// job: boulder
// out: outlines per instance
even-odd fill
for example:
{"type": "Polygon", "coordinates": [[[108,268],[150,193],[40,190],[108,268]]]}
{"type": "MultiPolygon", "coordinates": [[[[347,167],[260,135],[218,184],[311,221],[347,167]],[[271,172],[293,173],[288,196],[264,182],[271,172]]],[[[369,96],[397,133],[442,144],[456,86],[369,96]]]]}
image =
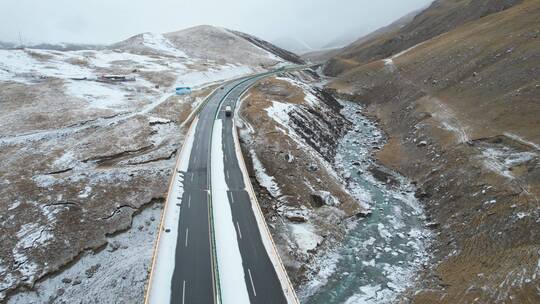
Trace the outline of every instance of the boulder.
{"type": "Polygon", "coordinates": [[[322,191],[317,191],[311,194],[312,201],[312,205],[315,207],[322,207],[323,205],[332,206],[338,206],[340,203],[338,199],[333,196],[330,192],[320,190],[322,191]]]}

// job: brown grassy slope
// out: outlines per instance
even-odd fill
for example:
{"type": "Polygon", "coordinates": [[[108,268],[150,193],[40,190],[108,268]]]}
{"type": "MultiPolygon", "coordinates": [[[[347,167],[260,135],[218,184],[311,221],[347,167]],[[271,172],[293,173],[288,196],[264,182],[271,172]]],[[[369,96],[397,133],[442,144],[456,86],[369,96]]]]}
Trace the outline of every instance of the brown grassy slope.
{"type": "Polygon", "coordinates": [[[538,223],[540,208],[540,103],[540,2],[531,0],[464,25],[432,39],[391,61],[374,61],[345,72],[329,85],[338,92],[370,105],[369,110],[379,117],[390,139],[379,155],[380,160],[415,180],[419,187],[418,196],[422,198],[428,215],[438,226],[436,230],[438,237],[432,249],[434,261],[420,278],[421,285],[407,297],[414,303],[534,303],[540,302],[538,268],[540,245],[540,229],[538,223]],[[526,156],[525,160],[513,162],[513,157],[526,156]]]}
{"type": "Polygon", "coordinates": [[[419,91],[425,94],[435,95],[460,113],[460,118],[474,130],[473,136],[484,137],[505,132],[511,132],[535,142],[540,142],[540,128],[530,128],[531,124],[538,126],[540,105],[537,101],[538,95],[538,76],[540,72],[540,47],[539,2],[529,1],[508,11],[487,17],[436,38],[393,60],[397,70],[392,79],[388,79],[384,73],[371,77],[372,73],[392,70],[391,66],[385,66],[381,60],[349,71],[333,83],[333,87],[346,88],[348,93],[355,94],[369,94],[372,99],[381,99],[378,92],[371,90],[379,80],[389,80],[384,84],[388,89],[386,93],[392,95],[396,85],[411,86],[405,91],[419,91]],[[377,92],[373,96],[370,92],[377,92]]]}
{"type": "Polygon", "coordinates": [[[433,2],[431,6],[417,15],[413,20],[401,29],[394,31],[389,31],[382,35],[375,36],[371,39],[354,44],[346,48],[339,54],[330,60],[330,64],[325,67],[325,73],[329,75],[336,76],[351,68],[374,60],[388,57],[424,41],[428,40],[436,36],[456,28],[466,23],[477,19],[506,9],[523,1],[521,0],[438,0],[433,2]]]}

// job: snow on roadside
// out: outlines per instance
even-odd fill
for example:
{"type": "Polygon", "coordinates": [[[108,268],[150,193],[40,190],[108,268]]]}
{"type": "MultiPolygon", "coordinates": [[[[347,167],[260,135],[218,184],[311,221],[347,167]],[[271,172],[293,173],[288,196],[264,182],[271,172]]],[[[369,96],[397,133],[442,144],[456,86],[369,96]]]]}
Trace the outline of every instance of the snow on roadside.
{"type": "MultiPolygon", "coordinates": [[[[165,102],[175,94],[173,93],[167,93],[163,94],[159,97],[154,94],[149,99],[153,101],[141,107],[130,104],[120,89],[113,90],[114,86],[104,83],[97,83],[86,81],[81,82],[68,80],[65,85],[68,91],[71,91],[73,96],[80,98],[86,101],[88,106],[92,106],[104,109],[112,109],[118,111],[128,110],[128,106],[132,107],[133,111],[119,114],[115,116],[99,118],[91,122],[85,124],[68,126],[64,128],[60,128],[49,130],[42,130],[30,133],[4,137],[0,137],[0,146],[5,145],[11,145],[40,140],[66,136],[75,133],[91,128],[107,126],[124,121],[139,115],[146,115],[165,102]],[[90,90],[92,86],[97,86],[95,90],[90,90]]],[[[198,102],[202,102],[203,98],[196,97],[198,102]]],[[[210,84],[206,83],[200,89],[204,88],[210,84]]]]}
{"type": "Polygon", "coordinates": [[[90,81],[95,79],[102,73],[101,68],[125,68],[149,72],[167,72],[172,73],[177,77],[176,85],[197,88],[213,83],[250,74],[257,70],[253,67],[229,63],[220,65],[216,64],[209,65],[185,58],[185,54],[162,39],[157,36],[153,36],[148,42],[151,46],[170,53],[176,51],[177,58],[173,60],[162,57],[148,56],[108,50],[96,51],[77,51],[61,52],[45,50],[0,50],[0,81],[13,81],[27,84],[31,84],[46,78],[59,78],[65,81],[66,92],[70,95],[81,98],[87,101],[86,106],[103,109],[116,109],[120,107],[130,105],[124,96],[128,94],[138,93],[137,95],[155,99],[154,95],[164,93],[156,91],[153,84],[140,77],[136,77],[135,81],[114,85],[90,81]],[[70,78],[86,78],[86,81],[75,81],[70,78]],[[190,63],[189,68],[183,63],[190,63]]]}
{"type": "MultiPolygon", "coordinates": [[[[235,153],[242,172],[243,179],[246,186],[245,190],[246,190],[250,198],[252,208],[264,246],[273,265],[280,282],[288,303],[297,303],[298,301],[294,290],[277,249],[267,225],[264,215],[257,200],[257,196],[253,188],[245,162],[242,153],[239,137],[238,128],[233,124],[233,137],[235,144],[235,153]]],[[[236,107],[237,114],[239,107],[236,107]]],[[[236,123],[240,123],[237,119],[236,123]]],[[[238,115],[237,118],[242,117],[238,115]]]]}
{"type": "Polygon", "coordinates": [[[219,277],[221,290],[222,302],[226,304],[233,303],[250,303],[249,296],[244,275],[244,268],[238,242],[236,229],[233,220],[231,208],[227,193],[228,189],[225,176],[222,136],[223,125],[221,120],[216,120],[214,123],[211,152],[211,167],[212,201],[214,226],[219,228],[214,231],[215,237],[217,257],[217,261],[219,269],[219,277]]]}
{"type": "Polygon", "coordinates": [[[167,198],[167,202],[163,211],[162,225],[165,231],[160,231],[155,256],[155,263],[153,267],[151,282],[149,286],[148,295],[149,303],[165,303],[170,301],[171,297],[171,286],[174,269],[177,239],[178,239],[178,228],[180,216],[180,208],[175,204],[182,203],[181,199],[184,192],[183,183],[184,176],[181,172],[187,172],[195,135],[196,126],[198,121],[194,121],[190,130],[186,136],[177,165],[175,169],[173,183],[167,198]]]}
{"type": "Polygon", "coordinates": [[[254,150],[251,148],[250,153],[257,180],[261,186],[267,189],[270,194],[275,198],[281,197],[281,191],[273,176],[269,176],[266,172],[264,167],[258,158],[254,150]]]}

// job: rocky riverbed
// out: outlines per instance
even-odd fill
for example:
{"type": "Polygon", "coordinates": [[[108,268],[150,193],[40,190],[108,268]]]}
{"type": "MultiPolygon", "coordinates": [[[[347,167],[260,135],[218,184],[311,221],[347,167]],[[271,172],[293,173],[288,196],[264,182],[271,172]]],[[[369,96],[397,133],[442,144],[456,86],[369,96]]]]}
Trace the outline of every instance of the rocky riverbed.
{"type": "Polygon", "coordinates": [[[301,290],[301,295],[306,303],[387,303],[393,301],[408,286],[414,284],[415,272],[427,261],[428,255],[426,248],[429,243],[430,233],[425,226],[425,217],[421,206],[414,196],[415,188],[407,179],[375,162],[373,152],[379,150],[385,140],[384,136],[373,120],[362,114],[362,108],[357,104],[343,101],[341,113],[355,126],[339,142],[334,164],[337,170],[347,180],[347,188],[358,200],[369,204],[370,214],[365,218],[348,220],[346,234],[340,245],[321,253],[318,270],[301,290]]]}

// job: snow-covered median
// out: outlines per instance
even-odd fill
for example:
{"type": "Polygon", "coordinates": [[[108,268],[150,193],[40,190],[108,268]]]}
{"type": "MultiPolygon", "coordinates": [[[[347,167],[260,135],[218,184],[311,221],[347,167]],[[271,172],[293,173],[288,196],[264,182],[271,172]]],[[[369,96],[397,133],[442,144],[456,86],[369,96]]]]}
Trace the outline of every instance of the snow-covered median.
{"type": "Polygon", "coordinates": [[[216,249],[217,253],[217,261],[219,269],[219,277],[222,300],[223,304],[250,303],[249,296],[244,275],[244,270],[235,227],[232,216],[232,212],[227,194],[228,188],[225,177],[222,137],[222,120],[216,120],[214,124],[211,152],[211,168],[212,198],[213,214],[214,220],[216,249]]]}

